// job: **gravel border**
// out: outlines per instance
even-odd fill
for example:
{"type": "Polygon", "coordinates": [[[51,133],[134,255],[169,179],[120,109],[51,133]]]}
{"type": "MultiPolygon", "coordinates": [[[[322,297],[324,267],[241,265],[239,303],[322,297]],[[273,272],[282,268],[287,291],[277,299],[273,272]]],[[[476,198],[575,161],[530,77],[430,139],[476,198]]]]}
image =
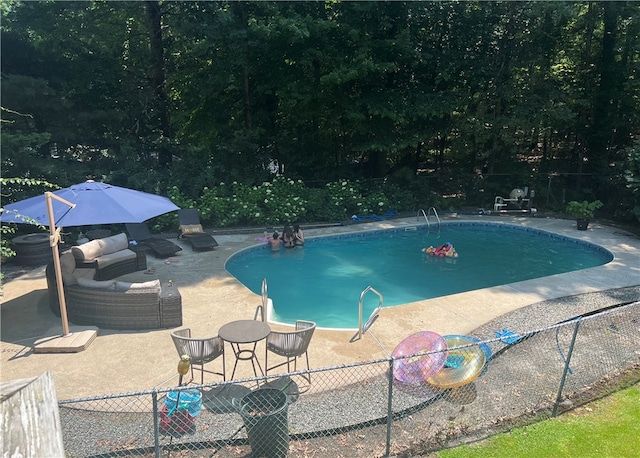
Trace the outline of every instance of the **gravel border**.
{"type": "MultiPolygon", "coordinates": [[[[495,338],[495,332],[506,328],[524,336],[542,328],[619,304],[640,301],[640,286],[635,286],[544,301],[512,312],[486,323],[471,334],[489,343],[494,355],[480,379],[456,392],[435,390],[425,385],[410,388],[394,382],[393,406],[395,415],[392,440],[395,449],[412,449],[418,444],[424,449],[439,449],[445,443],[485,437],[501,424],[508,424],[541,415],[548,415],[555,399],[561,362],[553,341],[553,330],[533,334],[512,346],[495,338]]],[[[388,393],[387,361],[378,365],[357,367],[372,373],[365,380],[324,392],[303,394],[289,406],[290,433],[294,435],[289,456],[307,456],[296,452],[299,441],[337,446],[336,433],[347,443],[350,439],[372,436],[377,447],[360,446],[359,452],[350,456],[376,456],[384,440],[388,393]]],[[[580,338],[594,344],[587,358],[573,357],[571,364],[577,376],[570,380],[563,394],[566,409],[574,407],[572,397],[611,376],[611,367],[635,371],[640,380],[640,354],[637,350],[640,333],[640,303],[609,313],[604,323],[596,318],[581,327],[580,338]],[[602,326],[610,322],[618,330],[632,325],[632,338],[618,342],[613,353],[603,343],[602,326]],[[593,369],[594,361],[603,360],[601,373],[593,369]]],[[[153,445],[153,419],[148,410],[144,413],[102,412],[77,409],[66,400],[60,408],[66,452],[69,457],[92,455],[120,450],[146,448],[153,445]]],[[[196,420],[198,426],[194,432],[180,437],[161,436],[161,444],[205,450],[216,450],[217,456],[226,457],[236,456],[246,437],[241,417],[231,410],[207,409],[207,396],[205,387],[205,408],[196,420]],[[234,446],[220,448],[220,443],[234,446]],[[218,440],[219,447],[211,447],[218,440]]],[[[343,369],[313,374],[316,380],[330,384],[345,380],[343,369]]],[[[93,401],[103,403],[136,405],[136,399],[121,398],[93,401]]],[[[562,330],[564,342],[570,337],[572,327],[566,325],[562,330]]],[[[336,457],[330,453],[313,456],[336,457]]],[[[148,404],[149,395],[139,401],[148,404]]],[[[91,404],[83,403],[82,408],[91,408],[91,404]]]]}

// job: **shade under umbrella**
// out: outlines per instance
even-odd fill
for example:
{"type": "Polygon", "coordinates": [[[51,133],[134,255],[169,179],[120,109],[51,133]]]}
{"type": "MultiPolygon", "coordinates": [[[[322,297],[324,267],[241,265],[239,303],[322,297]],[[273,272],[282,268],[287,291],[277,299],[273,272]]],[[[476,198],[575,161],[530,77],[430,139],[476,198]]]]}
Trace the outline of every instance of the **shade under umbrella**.
{"type": "MultiPolygon", "coordinates": [[[[9,222],[48,225],[50,229],[50,243],[52,248],[62,323],[62,338],[70,336],[58,249],[58,244],[61,227],[101,224],[130,223],[143,222],[150,218],[179,209],[175,204],[165,197],[110,185],[90,180],[86,182],[53,192],[46,192],[44,197],[38,196],[5,206],[0,217],[1,222],[9,222]]],[[[40,351],[55,351],[62,348],[66,351],[80,351],[87,347],[83,345],[73,347],[58,347],[55,343],[52,348],[45,344],[40,351]]],[[[33,351],[38,350],[37,344],[33,351]]]]}
{"type": "MultiPolygon", "coordinates": [[[[68,227],[90,225],[125,223],[139,223],[159,215],[180,209],[166,197],[89,180],[89,181],[52,192],[57,196],[76,205],[74,209],[58,201],[53,201],[53,215],[56,226],[68,227]]],[[[49,224],[46,201],[42,196],[37,196],[4,206],[4,211],[0,217],[1,222],[25,223],[32,224],[36,222],[45,226],[49,224]]]]}

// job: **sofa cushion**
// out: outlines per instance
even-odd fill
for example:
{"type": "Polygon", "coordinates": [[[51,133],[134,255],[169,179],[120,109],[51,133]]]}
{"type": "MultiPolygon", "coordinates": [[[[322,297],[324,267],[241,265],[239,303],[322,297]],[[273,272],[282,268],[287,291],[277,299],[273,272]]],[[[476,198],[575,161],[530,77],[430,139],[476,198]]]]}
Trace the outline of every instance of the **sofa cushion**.
{"type": "Polygon", "coordinates": [[[79,285],[86,288],[94,289],[115,290],[115,280],[99,281],[95,281],[97,280],[82,278],[82,277],[77,279],[79,285]]]}
{"type": "Polygon", "coordinates": [[[71,251],[76,260],[83,262],[92,261],[96,258],[102,255],[102,249],[100,244],[100,240],[94,240],[78,246],[72,247],[71,251]]]}
{"type": "Polygon", "coordinates": [[[102,256],[111,254],[128,248],[128,241],[127,237],[125,233],[121,233],[116,235],[104,238],[97,240],[99,243],[102,250],[102,256]]]}
{"type": "Polygon", "coordinates": [[[150,290],[154,290],[159,293],[161,289],[161,284],[159,279],[149,281],[136,283],[132,283],[120,281],[115,281],[115,290],[118,291],[141,290],[145,289],[150,290]]]}
{"type": "Polygon", "coordinates": [[[60,262],[61,268],[62,278],[64,285],[73,285],[78,283],[76,278],[74,274],[76,262],[74,255],[70,252],[66,252],[60,256],[60,262]]]}
{"type": "Polygon", "coordinates": [[[131,259],[135,260],[137,256],[136,253],[129,249],[124,249],[110,254],[105,254],[97,258],[96,261],[100,270],[112,264],[131,259]]]}

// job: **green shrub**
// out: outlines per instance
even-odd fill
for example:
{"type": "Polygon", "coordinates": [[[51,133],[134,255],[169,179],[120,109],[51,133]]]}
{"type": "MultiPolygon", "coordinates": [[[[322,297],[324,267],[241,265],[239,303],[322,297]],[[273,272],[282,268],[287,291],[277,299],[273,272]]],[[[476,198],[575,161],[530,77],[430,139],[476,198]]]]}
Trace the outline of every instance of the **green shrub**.
{"type": "Polygon", "coordinates": [[[589,219],[593,217],[595,211],[603,206],[603,203],[599,200],[589,202],[585,200],[580,202],[578,201],[569,201],[566,207],[566,211],[569,215],[578,219],[589,219]]]}
{"type": "MultiPolygon", "coordinates": [[[[180,208],[198,208],[203,224],[224,227],[240,225],[277,226],[296,222],[329,221],[339,221],[350,219],[352,215],[364,216],[372,214],[383,215],[391,209],[400,211],[413,210],[418,201],[410,189],[405,189],[394,180],[356,181],[345,179],[327,183],[323,188],[309,188],[300,180],[295,180],[278,175],[272,181],[253,186],[234,181],[229,184],[222,182],[218,185],[204,188],[197,199],[191,199],[175,187],[170,189],[169,196],[180,208]]],[[[424,190],[423,181],[408,185],[424,190]]],[[[176,217],[166,217],[166,221],[173,221],[176,217]]],[[[430,200],[436,199],[431,195],[430,200]]]]}
{"type": "Polygon", "coordinates": [[[291,223],[304,220],[308,210],[308,192],[305,187],[304,183],[300,180],[295,181],[278,175],[271,183],[267,182],[262,184],[261,189],[263,191],[261,205],[263,209],[263,214],[259,222],[269,225],[273,225],[291,223]]]}
{"type": "MultiPolygon", "coordinates": [[[[58,189],[59,186],[43,180],[17,177],[1,178],[0,182],[3,192],[3,197],[10,196],[5,202],[13,202],[44,193],[45,190],[58,189]]],[[[15,256],[15,252],[11,249],[10,244],[11,236],[16,232],[17,228],[13,224],[9,225],[3,224],[0,228],[0,256],[4,259],[9,259],[15,256]]],[[[30,218],[23,217],[24,220],[32,222],[37,227],[43,229],[47,229],[43,226],[38,224],[30,218]]],[[[16,214],[17,218],[22,215],[16,214]]],[[[1,207],[0,211],[5,211],[1,207]]]]}

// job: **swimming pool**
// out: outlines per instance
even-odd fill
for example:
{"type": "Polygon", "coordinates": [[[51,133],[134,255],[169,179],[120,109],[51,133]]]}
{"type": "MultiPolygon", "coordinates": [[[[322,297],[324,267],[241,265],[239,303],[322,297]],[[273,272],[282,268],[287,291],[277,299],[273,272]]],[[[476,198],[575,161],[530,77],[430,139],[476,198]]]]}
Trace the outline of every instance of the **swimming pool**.
{"type": "MultiPolygon", "coordinates": [[[[262,279],[266,278],[274,307],[272,320],[291,324],[297,319],[310,320],[325,328],[357,328],[359,294],[368,286],[372,286],[384,296],[384,306],[388,307],[416,301],[593,267],[609,262],[614,258],[608,250],[592,244],[538,230],[498,223],[443,223],[440,233],[430,232],[424,227],[411,227],[308,239],[303,248],[282,249],[275,254],[262,245],[245,250],[231,257],[226,264],[226,270],[255,293],[260,294],[262,279]],[[450,241],[459,253],[459,258],[433,258],[421,252],[422,247],[440,245],[450,241]]],[[[370,294],[365,297],[363,315],[365,319],[378,304],[378,296],[370,294]]]]}

